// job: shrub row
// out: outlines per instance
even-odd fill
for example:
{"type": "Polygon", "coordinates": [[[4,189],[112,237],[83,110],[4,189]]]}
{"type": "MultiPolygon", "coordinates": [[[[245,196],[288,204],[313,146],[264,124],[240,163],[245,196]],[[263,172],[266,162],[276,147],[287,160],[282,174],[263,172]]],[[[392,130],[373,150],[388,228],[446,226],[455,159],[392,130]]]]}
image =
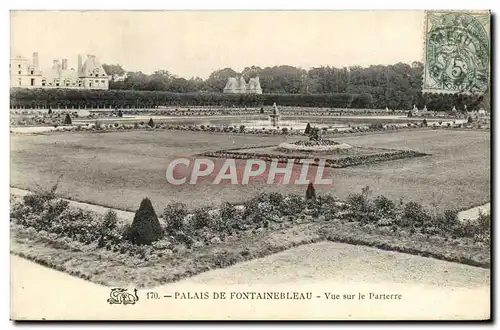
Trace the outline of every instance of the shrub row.
{"type": "MultiPolygon", "coordinates": [[[[365,155],[349,156],[336,159],[325,159],[325,167],[342,168],[364,164],[385,161],[415,157],[427,156],[427,154],[409,150],[393,150],[395,151],[386,152],[379,154],[365,155]]],[[[201,154],[202,156],[218,158],[245,159],[261,159],[267,161],[277,160],[280,163],[286,163],[290,160],[294,160],[295,163],[300,164],[301,159],[310,159],[310,157],[293,155],[278,155],[263,153],[241,152],[236,152],[225,150],[221,151],[207,152],[201,154]]],[[[320,160],[319,158],[315,158],[313,163],[309,165],[316,166],[319,164],[320,160]]],[[[335,153],[348,153],[348,150],[339,150],[335,153]]]]}
{"type": "MultiPolygon", "coordinates": [[[[79,124],[72,127],[60,127],[57,131],[113,131],[120,130],[145,129],[149,130],[162,129],[186,131],[220,132],[236,134],[276,135],[303,135],[305,131],[285,127],[280,129],[248,128],[244,125],[236,126],[223,126],[183,124],[183,125],[168,124],[167,122],[155,122],[152,118],[147,122],[142,121],[131,124],[114,123],[110,124],[103,124],[96,120],[95,123],[79,124]]],[[[330,128],[326,127],[322,128],[322,135],[331,137],[349,135],[355,133],[366,133],[371,132],[427,128],[420,123],[409,123],[406,125],[386,124],[382,125],[366,126],[353,126],[343,130],[336,128],[330,128]]],[[[470,125],[462,126],[461,124],[451,126],[435,124],[430,128],[435,129],[441,128],[450,129],[460,128],[473,129],[489,129],[488,125],[470,125]]],[[[15,119],[11,121],[11,125],[15,126],[30,125],[30,122],[15,119]]],[[[54,121],[49,125],[56,127],[65,123],[67,119],[58,119],[54,121]]]]}
{"type": "Polygon", "coordinates": [[[131,225],[118,223],[115,211],[110,211],[103,216],[69,207],[68,202],[57,198],[53,194],[38,193],[26,195],[21,203],[14,203],[11,207],[11,222],[38,232],[46,232],[52,238],[68,238],[86,245],[93,244],[116,252],[138,254],[144,257],[153,249],[159,251],[174,250],[180,245],[194,247],[217,243],[242,231],[255,230],[266,228],[282,228],[285,216],[297,216],[306,206],[304,198],[296,195],[283,196],[279,193],[261,194],[245,202],[243,208],[225,202],[216,211],[205,207],[196,209],[189,215],[186,204],[176,203],[167,205],[163,213],[163,224],[159,221],[149,199],[143,199],[131,225]],[[149,246],[149,249],[130,248],[130,246],[149,246]]]}
{"type": "MultiPolygon", "coordinates": [[[[90,116],[101,117],[120,117],[124,115],[132,116],[136,115],[165,116],[221,116],[236,115],[234,116],[251,115],[266,115],[270,112],[270,108],[258,107],[250,108],[225,107],[179,108],[173,107],[169,109],[154,108],[152,109],[137,109],[133,107],[126,108],[122,107],[111,107],[102,109],[89,108],[90,116]]],[[[360,109],[346,108],[342,109],[336,108],[302,107],[280,106],[279,108],[281,115],[292,116],[309,116],[307,115],[322,116],[388,116],[396,114],[406,114],[406,110],[400,110],[393,112],[387,112],[375,109],[360,109]]],[[[46,113],[50,106],[39,108],[20,108],[20,106],[14,106],[11,110],[11,115],[40,115],[46,113]]],[[[415,116],[423,119],[431,117],[448,118],[462,118],[466,119],[467,117],[461,114],[450,115],[440,112],[429,112],[421,116],[415,116]]],[[[81,109],[77,107],[71,107],[67,109],[65,107],[54,110],[54,113],[65,112],[69,112],[73,109],[81,109]]]]}
{"type": "MultiPolygon", "coordinates": [[[[145,198],[142,202],[131,225],[123,225],[118,222],[116,214],[111,210],[103,216],[68,207],[68,202],[55,197],[54,189],[48,192],[30,194],[24,197],[22,203],[14,203],[11,207],[11,222],[39,232],[44,231],[55,237],[67,237],[85,244],[96,244],[100,247],[127,254],[132,246],[147,245],[156,250],[174,250],[179,244],[191,247],[217,243],[242,231],[281,228],[292,225],[293,222],[310,221],[314,218],[325,221],[340,217],[346,220],[388,229],[393,231],[406,230],[412,233],[435,235],[446,238],[467,237],[481,244],[490,244],[490,215],[482,214],[477,221],[460,222],[456,211],[450,210],[442,212],[426,210],[422,205],[414,202],[405,203],[401,200],[397,204],[384,196],[370,197],[370,189],[366,187],[359,193],[350,194],[345,204],[338,203],[332,195],[316,195],[314,187],[310,184],[306,192],[306,198],[298,195],[283,195],[279,193],[262,193],[246,201],[241,207],[225,202],[215,210],[205,207],[198,208],[190,213],[186,205],[181,203],[174,203],[167,205],[163,212],[163,223],[160,223],[149,199],[145,198]]],[[[149,250],[133,248],[145,256],[149,250]]]]}
{"type": "Polygon", "coordinates": [[[425,234],[442,236],[451,238],[462,237],[468,237],[485,244],[490,244],[490,223],[491,219],[489,214],[480,214],[479,218],[475,221],[458,221],[458,210],[431,211],[424,208],[421,204],[414,202],[409,202],[405,203],[401,199],[397,204],[383,195],[374,198],[370,198],[371,190],[366,186],[361,193],[352,194],[347,198],[348,211],[345,215],[351,220],[366,223],[371,223],[381,227],[390,227],[394,231],[403,229],[413,233],[425,234]]]}
{"type": "Polygon", "coordinates": [[[38,231],[42,230],[60,236],[64,236],[85,244],[96,242],[103,246],[105,242],[112,242],[116,244],[121,242],[124,233],[118,230],[117,219],[116,214],[112,211],[102,217],[90,212],[68,207],[68,202],[57,198],[44,195],[34,195],[25,195],[23,203],[15,205],[11,211],[11,221],[13,220],[18,224],[33,228],[38,231]]]}
{"type": "Polygon", "coordinates": [[[158,91],[114,90],[84,90],[62,89],[37,89],[11,88],[10,95],[10,104],[12,108],[20,106],[27,107],[80,107],[104,108],[117,107],[154,108],[160,106],[264,106],[270,106],[274,103],[284,106],[325,107],[335,107],[348,108],[352,106],[359,108],[369,107],[358,94],[307,94],[234,94],[212,93],[177,93],[158,91]]]}

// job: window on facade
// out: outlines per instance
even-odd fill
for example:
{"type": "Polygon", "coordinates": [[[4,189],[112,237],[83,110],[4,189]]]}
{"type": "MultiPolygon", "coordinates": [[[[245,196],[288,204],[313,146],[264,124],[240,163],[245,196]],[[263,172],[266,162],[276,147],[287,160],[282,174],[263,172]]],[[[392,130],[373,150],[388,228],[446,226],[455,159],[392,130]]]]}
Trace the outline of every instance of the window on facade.
{"type": "Polygon", "coordinates": [[[19,76],[22,72],[20,71],[18,71],[19,76]]]}
{"type": "Polygon", "coordinates": [[[101,83],[105,83],[105,80],[101,80],[101,83]]]}
{"type": "Polygon", "coordinates": [[[46,80],[42,80],[42,86],[45,86],[46,84],[46,80]]]}
{"type": "Polygon", "coordinates": [[[92,87],[92,83],[89,83],[89,87],[92,87]]]}
{"type": "Polygon", "coordinates": [[[19,77],[18,81],[18,85],[21,86],[22,85],[22,81],[19,77]]]}
{"type": "Polygon", "coordinates": [[[21,68],[21,64],[20,65],[19,63],[18,68],[21,68]]]}
{"type": "Polygon", "coordinates": [[[99,83],[99,80],[95,80],[95,83],[99,83]]]}
{"type": "Polygon", "coordinates": [[[31,86],[34,86],[35,84],[35,80],[33,77],[31,80],[31,86]]]}
{"type": "Polygon", "coordinates": [[[34,71],[32,69],[30,73],[31,73],[32,76],[34,73],[34,71]]]}
{"type": "Polygon", "coordinates": [[[59,83],[57,81],[56,86],[59,86],[59,83]]]}

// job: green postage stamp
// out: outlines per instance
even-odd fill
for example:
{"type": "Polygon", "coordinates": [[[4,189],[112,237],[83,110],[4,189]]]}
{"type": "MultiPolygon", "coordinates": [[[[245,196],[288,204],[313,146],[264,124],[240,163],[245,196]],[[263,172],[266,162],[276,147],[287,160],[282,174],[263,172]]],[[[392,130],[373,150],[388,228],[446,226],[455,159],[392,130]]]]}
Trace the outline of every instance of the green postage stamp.
{"type": "Polygon", "coordinates": [[[489,85],[490,65],[490,11],[427,11],[425,15],[425,34],[423,92],[442,93],[482,93],[486,91],[489,85]]]}

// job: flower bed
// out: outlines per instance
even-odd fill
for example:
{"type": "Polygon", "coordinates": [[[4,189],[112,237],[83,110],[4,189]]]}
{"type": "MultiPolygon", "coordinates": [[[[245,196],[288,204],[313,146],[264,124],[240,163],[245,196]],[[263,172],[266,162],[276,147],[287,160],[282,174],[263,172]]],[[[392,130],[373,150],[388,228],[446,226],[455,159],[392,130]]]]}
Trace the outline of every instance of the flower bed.
{"type": "Polygon", "coordinates": [[[12,252],[48,266],[106,285],[119,285],[136,281],[138,286],[152,286],[169,282],[213,268],[225,267],[238,262],[274,253],[293,246],[327,239],[337,241],[364,245],[416,254],[483,267],[490,267],[490,216],[484,216],[476,222],[459,222],[454,211],[439,212],[426,210],[418,203],[395,203],[382,196],[371,199],[367,188],[362,193],[351,195],[346,203],[340,203],[331,196],[323,195],[309,201],[298,195],[284,196],[278,193],[261,194],[249,200],[239,207],[226,203],[214,210],[203,208],[188,212],[184,204],[170,204],[164,209],[162,227],[166,235],[150,245],[134,245],[121,234],[127,226],[119,224],[111,212],[103,217],[92,213],[69,208],[67,204],[51,195],[29,195],[21,203],[12,203],[11,216],[12,252]],[[37,248],[26,248],[35,244],[37,248]]]}
{"type": "Polygon", "coordinates": [[[309,139],[311,140],[301,140],[291,143],[298,146],[316,147],[314,146],[333,146],[340,145],[341,143],[327,139],[313,140],[309,139]]]}
{"type": "Polygon", "coordinates": [[[308,140],[300,140],[293,143],[283,143],[279,144],[278,149],[282,151],[289,152],[299,151],[310,152],[332,152],[334,151],[351,149],[353,147],[348,144],[344,143],[340,143],[333,141],[323,139],[318,141],[308,140]]]}
{"type": "MultiPolygon", "coordinates": [[[[376,149],[372,148],[371,150],[380,150],[380,153],[361,155],[349,155],[349,151],[353,148],[339,148],[333,151],[334,155],[342,154],[346,155],[342,157],[328,158],[328,152],[332,152],[332,150],[310,150],[304,150],[312,154],[305,156],[298,154],[293,155],[291,149],[285,149],[285,153],[290,153],[290,155],[268,153],[248,152],[243,152],[238,150],[249,150],[259,148],[266,148],[261,146],[250,148],[237,148],[203,153],[199,156],[217,158],[244,159],[261,159],[267,161],[271,161],[276,160],[280,163],[288,163],[289,160],[293,160],[297,164],[301,164],[301,159],[310,159],[314,161],[309,165],[318,166],[322,158],[325,162],[325,166],[335,168],[342,168],[364,164],[408,158],[416,157],[429,156],[428,154],[410,150],[381,149],[376,149]],[[318,151],[318,155],[311,153],[318,151]]],[[[301,149],[296,149],[295,152],[305,152],[301,149]]],[[[277,146],[276,150],[280,151],[283,149],[277,146]]]]}
{"type": "MultiPolygon", "coordinates": [[[[62,120],[48,121],[37,123],[19,119],[11,120],[11,125],[16,126],[23,126],[43,125],[57,127],[52,131],[61,132],[119,132],[129,130],[146,130],[150,131],[161,130],[169,130],[192,131],[231,134],[249,134],[269,136],[279,135],[294,136],[304,136],[303,130],[296,130],[290,129],[286,130],[278,129],[265,129],[247,128],[242,125],[240,127],[232,126],[188,125],[176,125],[165,122],[158,122],[151,126],[145,121],[129,124],[116,123],[108,124],[101,124],[97,118],[95,123],[82,124],[78,124],[68,127],[61,124],[62,120]]],[[[322,131],[323,137],[335,138],[347,136],[353,136],[380,133],[386,133],[412,130],[439,129],[453,129],[470,130],[475,129],[490,130],[489,125],[467,125],[460,127],[460,125],[454,125],[449,127],[446,125],[430,125],[426,128],[416,124],[408,126],[400,126],[393,124],[387,124],[381,128],[377,127],[351,127],[345,130],[340,130],[335,128],[322,131]]]]}

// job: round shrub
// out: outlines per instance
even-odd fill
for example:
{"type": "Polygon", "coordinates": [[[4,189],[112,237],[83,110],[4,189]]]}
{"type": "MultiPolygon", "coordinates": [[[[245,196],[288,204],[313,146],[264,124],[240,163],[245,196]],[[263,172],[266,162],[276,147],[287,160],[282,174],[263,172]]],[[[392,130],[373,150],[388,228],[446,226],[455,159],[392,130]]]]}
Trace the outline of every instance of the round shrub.
{"type": "Polygon", "coordinates": [[[201,207],[196,209],[195,209],[193,214],[192,221],[192,225],[195,230],[198,230],[209,226],[211,222],[211,216],[209,212],[210,208],[208,207],[201,207]]]}
{"type": "Polygon", "coordinates": [[[406,227],[410,226],[417,227],[422,227],[429,222],[431,218],[429,214],[427,214],[422,205],[418,203],[414,202],[410,202],[405,204],[403,214],[401,221],[401,225],[406,227]]]}
{"type": "Polygon", "coordinates": [[[163,214],[163,218],[166,223],[165,231],[169,233],[175,233],[184,229],[184,219],[188,213],[186,204],[180,203],[171,203],[165,208],[163,214]]]}
{"type": "Polygon", "coordinates": [[[218,214],[211,222],[211,226],[216,233],[220,234],[224,234],[230,232],[233,224],[237,221],[238,215],[237,209],[231,203],[225,202],[221,205],[218,214]]]}

